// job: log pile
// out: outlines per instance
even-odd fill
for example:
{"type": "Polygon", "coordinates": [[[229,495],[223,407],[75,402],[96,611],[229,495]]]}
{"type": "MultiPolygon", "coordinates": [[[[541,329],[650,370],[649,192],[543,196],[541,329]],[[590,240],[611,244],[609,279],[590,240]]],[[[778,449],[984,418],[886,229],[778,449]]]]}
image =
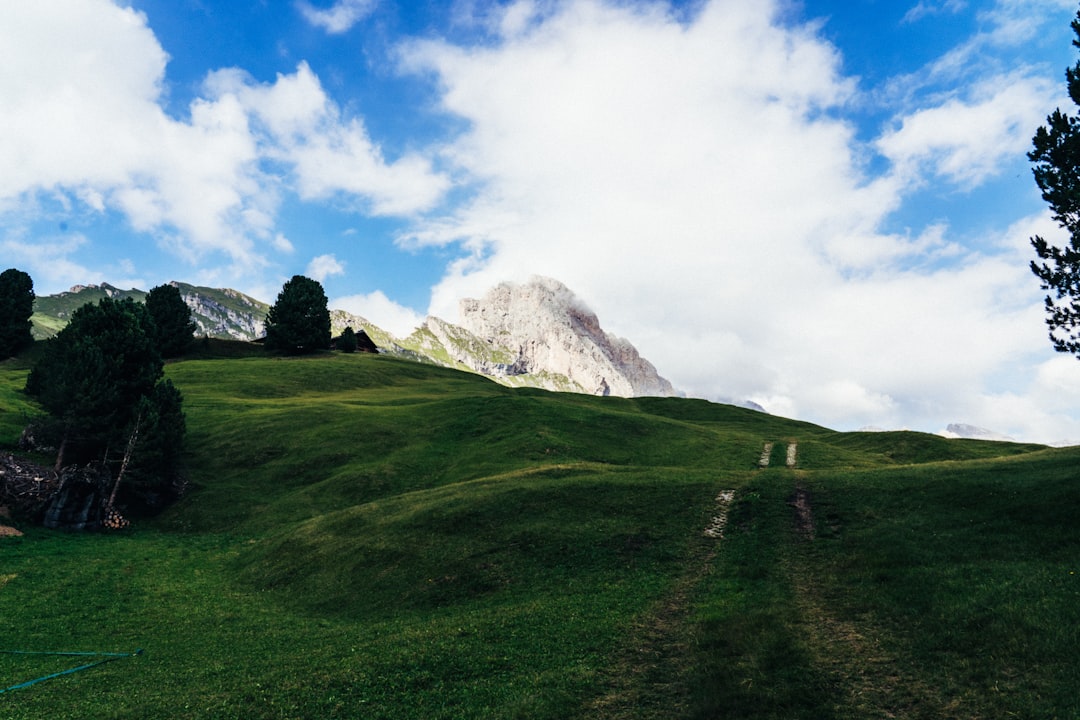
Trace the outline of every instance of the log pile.
{"type": "Polygon", "coordinates": [[[12,509],[21,514],[35,515],[42,511],[59,489],[59,477],[53,470],[22,460],[17,460],[10,454],[0,455],[0,504],[12,509]]]}
{"type": "Polygon", "coordinates": [[[18,460],[9,454],[0,456],[0,506],[5,506],[24,516],[40,518],[43,526],[56,529],[79,530],[120,529],[127,527],[130,523],[109,503],[111,480],[105,469],[92,465],[85,467],[65,467],[59,473],[23,460],[18,460]]]}

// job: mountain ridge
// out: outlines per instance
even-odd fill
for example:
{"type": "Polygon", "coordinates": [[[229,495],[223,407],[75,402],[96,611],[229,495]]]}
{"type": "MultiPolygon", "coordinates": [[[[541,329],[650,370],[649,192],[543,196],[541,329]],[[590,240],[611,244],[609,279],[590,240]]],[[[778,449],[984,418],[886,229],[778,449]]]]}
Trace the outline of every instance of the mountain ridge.
{"type": "MultiPolygon", "coordinates": [[[[406,338],[400,338],[360,316],[338,309],[330,309],[332,334],[337,335],[346,327],[364,331],[384,353],[415,361],[475,373],[508,387],[533,387],[552,391],[614,396],[682,396],[629,341],[605,332],[597,318],[566,285],[550,278],[535,277],[525,284],[499,283],[481,299],[465,298],[460,303],[461,322],[457,324],[430,315],[406,338]]],[[[199,336],[252,342],[265,334],[265,321],[270,305],[233,289],[206,287],[171,281],[191,309],[199,336]]],[[[147,292],[137,289],[123,290],[107,283],[72,286],[70,290],[36,298],[32,320],[35,339],[46,339],[60,331],[78,306],[106,297],[144,301],[147,292]]],[[[969,424],[954,423],[934,434],[944,437],[1010,441],[1009,436],[969,424]]],[[[768,409],[747,400],[718,401],[767,413],[768,409]]],[[[866,431],[881,429],[867,426],[866,431]]]]}
{"type": "MultiPolygon", "coordinates": [[[[360,316],[338,309],[331,310],[331,332],[337,336],[346,327],[364,331],[384,352],[414,360],[476,373],[510,387],[534,387],[548,390],[629,397],[650,395],[671,396],[679,394],[628,341],[603,331],[598,318],[564,284],[549,278],[535,278],[520,285],[501,283],[483,298],[462,300],[461,311],[466,321],[458,325],[431,315],[407,337],[400,338],[360,316]],[[497,328],[478,317],[501,317],[502,325],[497,328]]],[[[196,336],[252,342],[265,335],[265,324],[270,305],[236,290],[198,286],[172,280],[190,309],[197,327],[196,336]]],[[[147,292],[136,288],[125,290],[103,283],[72,286],[71,290],[36,298],[32,320],[34,338],[45,339],[61,331],[77,307],[106,297],[144,302],[147,292]]]]}

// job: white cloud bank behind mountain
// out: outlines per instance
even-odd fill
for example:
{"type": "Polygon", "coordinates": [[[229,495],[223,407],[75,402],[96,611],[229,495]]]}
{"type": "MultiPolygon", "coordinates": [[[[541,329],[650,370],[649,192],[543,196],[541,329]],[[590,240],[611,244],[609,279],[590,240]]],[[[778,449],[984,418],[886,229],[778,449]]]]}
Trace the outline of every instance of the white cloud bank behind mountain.
{"type": "Polygon", "coordinates": [[[447,152],[481,187],[472,202],[412,235],[411,243],[467,242],[476,256],[455,266],[434,293],[433,311],[452,316],[457,297],[478,294],[499,280],[539,273],[559,278],[579,293],[614,331],[631,339],[679,387],[696,396],[749,398],[776,412],[852,429],[867,424],[935,430],[962,419],[1021,437],[1080,439],[1076,361],[1054,358],[1046,346],[1038,287],[1027,269],[1027,238],[1035,232],[1054,235],[1041,211],[978,238],[955,237],[946,219],[913,234],[885,232],[887,218],[931,179],[961,193],[1015,167],[1047,109],[1057,102],[1060,82],[1036,73],[984,65],[968,84],[897,115],[876,140],[862,141],[844,112],[867,99],[842,71],[842,57],[809,26],[786,26],[778,20],[781,4],[739,0],[708,3],[687,23],[660,7],[571,2],[532,17],[489,47],[460,47],[444,41],[415,42],[404,50],[405,67],[437,76],[445,110],[468,120],[470,130],[451,144],[447,152]],[[875,151],[890,161],[885,171],[872,172],[867,161],[875,151]]]}

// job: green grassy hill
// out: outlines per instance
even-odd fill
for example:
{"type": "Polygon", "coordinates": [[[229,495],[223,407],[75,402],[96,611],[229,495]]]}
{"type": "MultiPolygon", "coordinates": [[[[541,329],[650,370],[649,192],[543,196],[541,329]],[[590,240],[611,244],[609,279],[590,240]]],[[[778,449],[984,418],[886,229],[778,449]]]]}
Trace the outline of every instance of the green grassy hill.
{"type": "Polygon", "coordinates": [[[130,297],[138,302],[144,302],[147,292],[140,290],[121,290],[105,283],[100,285],[76,286],[70,290],[52,295],[35,297],[34,312],[31,318],[33,335],[37,339],[45,339],[58,333],[70,320],[71,314],[82,305],[89,303],[97,303],[107,297],[120,300],[130,297]]]}
{"type": "MultiPolygon", "coordinates": [[[[0,711],[11,718],[659,718],[1070,717],[1080,715],[1077,686],[1080,616],[1077,449],[956,440],[915,433],[838,433],[809,424],[700,400],[603,398],[503,387],[478,376],[383,356],[329,354],[303,359],[268,358],[241,345],[215,344],[166,370],[184,395],[189,429],[191,491],[177,506],[120,534],[78,535],[50,532],[15,519],[24,536],[0,539],[0,650],[145,650],[145,654],[0,695],[0,711]]],[[[0,362],[0,444],[12,446],[33,407],[20,392],[27,362],[0,362]]],[[[61,657],[0,654],[0,689],[78,663],[61,657]]]]}

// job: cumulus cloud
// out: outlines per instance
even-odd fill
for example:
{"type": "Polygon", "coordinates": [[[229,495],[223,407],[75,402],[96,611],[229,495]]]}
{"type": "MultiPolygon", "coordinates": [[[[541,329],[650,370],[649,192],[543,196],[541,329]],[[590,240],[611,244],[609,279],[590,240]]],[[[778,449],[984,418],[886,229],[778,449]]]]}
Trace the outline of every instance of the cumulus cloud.
{"type": "MultiPolygon", "coordinates": [[[[433,206],[450,183],[417,153],[387,160],[358,117],[346,114],[329,98],[306,63],[271,84],[257,84],[239,69],[211,72],[185,118],[175,118],[163,110],[163,84],[167,56],[141,13],[106,0],[69,0],[61,12],[34,0],[14,0],[6,5],[0,29],[0,93],[5,108],[0,117],[0,209],[9,221],[23,208],[43,200],[99,213],[119,211],[135,230],[152,236],[161,247],[193,264],[222,256],[235,277],[269,265],[268,251],[289,252],[291,245],[274,226],[283,194],[294,193],[302,200],[315,203],[333,202],[349,209],[375,215],[406,215],[433,206]]],[[[340,13],[359,12],[359,3],[342,4],[340,13]]]]}
{"type": "Polygon", "coordinates": [[[293,243],[282,233],[277,233],[272,240],[272,246],[280,252],[288,254],[294,252],[295,249],[293,243]]]}
{"type": "Polygon", "coordinates": [[[160,106],[166,55],[147,26],[145,15],[103,0],[71,0],[60,13],[43,4],[17,0],[5,7],[5,21],[0,27],[0,93],[5,99],[5,110],[0,119],[0,160],[5,168],[0,194],[8,206],[44,195],[66,202],[74,199],[99,212],[115,208],[126,214],[135,230],[162,232],[162,242],[191,256],[218,249],[238,261],[256,261],[251,239],[264,232],[268,200],[259,183],[255,150],[244,113],[234,102],[196,100],[185,123],[171,119],[160,106]]]}
{"type": "Polygon", "coordinates": [[[144,169],[151,161],[138,139],[141,133],[164,119],[157,107],[166,55],[145,25],[145,17],[135,11],[96,0],[74,0],[59,13],[31,0],[14,0],[5,6],[5,20],[0,26],[0,93],[4,98],[4,111],[0,116],[0,161],[5,169],[0,182],[0,197],[9,198],[31,189],[69,185],[90,193],[128,180],[131,168],[144,169]],[[109,38],[108,52],[102,52],[101,38],[109,38]]]}
{"type": "Polygon", "coordinates": [[[1022,152],[1022,138],[1051,93],[1047,82],[1027,74],[985,76],[957,100],[944,99],[903,115],[875,144],[863,144],[843,117],[858,89],[842,72],[839,54],[812,26],[781,22],[779,2],[706,2],[690,17],[676,17],[664,4],[620,4],[575,0],[480,47],[459,47],[444,41],[414,42],[403,54],[406,69],[436,74],[445,111],[465,119],[469,129],[446,152],[477,184],[475,197],[452,214],[425,224],[405,242],[434,245],[458,242],[471,254],[451,266],[433,295],[430,312],[453,319],[458,297],[478,295],[496,282],[542,274],[562,279],[593,307],[606,327],[630,339],[681,389],[695,396],[754,399],[772,411],[852,429],[870,424],[936,429],[949,409],[969,407],[970,398],[989,398],[979,412],[1004,395],[992,381],[1013,363],[1030,362],[1031,348],[1044,348],[1039,307],[1024,260],[1014,248],[989,242],[972,251],[951,237],[948,225],[939,222],[906,236],[882,231],[886,219],[925,178],[940,177],[968,189],[997,174],[1006,154],[1022,152]],[[894,171],[870,178],[864,160],[877,151],[893,162],[894,171]]]}
{"type": "Polygon", "coordinates": [[[969,100],[952,98],[942,104],[917,111],[901,119],[899,127],[888,132],[877,141],[878,150],[895,164],[898,174],[906,180],[913,181],[930,176],[943,177],[964,188],[978,185],[997,172],[1003,164],[1023,155],[1030,145],[1032,129],[1042,121],[1047,107],[1053,107],[1059,93],[1059,84],[1042,77],[1007,75],[990,78],[974,87],[969,100]]]}
{"type": "Polygon", "coordinates": [[[424,322],[424,317],[411,308],[402,305],[390,299],[380,289],[369,293],[340,297],[331,301],[330,306],[359,316],[401,338],[406,337],[424,322]]]}
{"type": "Polygon", "coordinates": [[[345,266],[332,253],[315,257],[309,263],[306,272],[307,276],[321,283],[325,281],[328,277],[345,274],[345,266]]]}
{"type": "Polygon", "coordinates": [[[243,107],[256,125],[262,156],[283,162],[291,168],[300,197],[311,200],[325,200],[342,194],[369,203],[364,209],[376,215],[406,215],[428,209],[442,197],[450,186],[449,179],[434,170],[430,160],[414,153],[404,155],[391,162],[384,158],[381,148],[372,142],[360,118],[346,118],[326,93],[318,79],[306,63],[300,63],[293,75],[279,75],[273,84],[256,84],[240,70],[224,70],[209,76],[206,85],[208,92],[220,102],[233,98],[243,107]]]}
{"type": "Polygon", "coordinates": [[[341,34],[347,32],[357,23],[369,15],[377,4],[377,0],[339,0],[330,7],[325,9],[318,8],[305,0],[301,0],[295,5],[303,17],[314,26],[319,27],[331,34],[341,34]]]}

